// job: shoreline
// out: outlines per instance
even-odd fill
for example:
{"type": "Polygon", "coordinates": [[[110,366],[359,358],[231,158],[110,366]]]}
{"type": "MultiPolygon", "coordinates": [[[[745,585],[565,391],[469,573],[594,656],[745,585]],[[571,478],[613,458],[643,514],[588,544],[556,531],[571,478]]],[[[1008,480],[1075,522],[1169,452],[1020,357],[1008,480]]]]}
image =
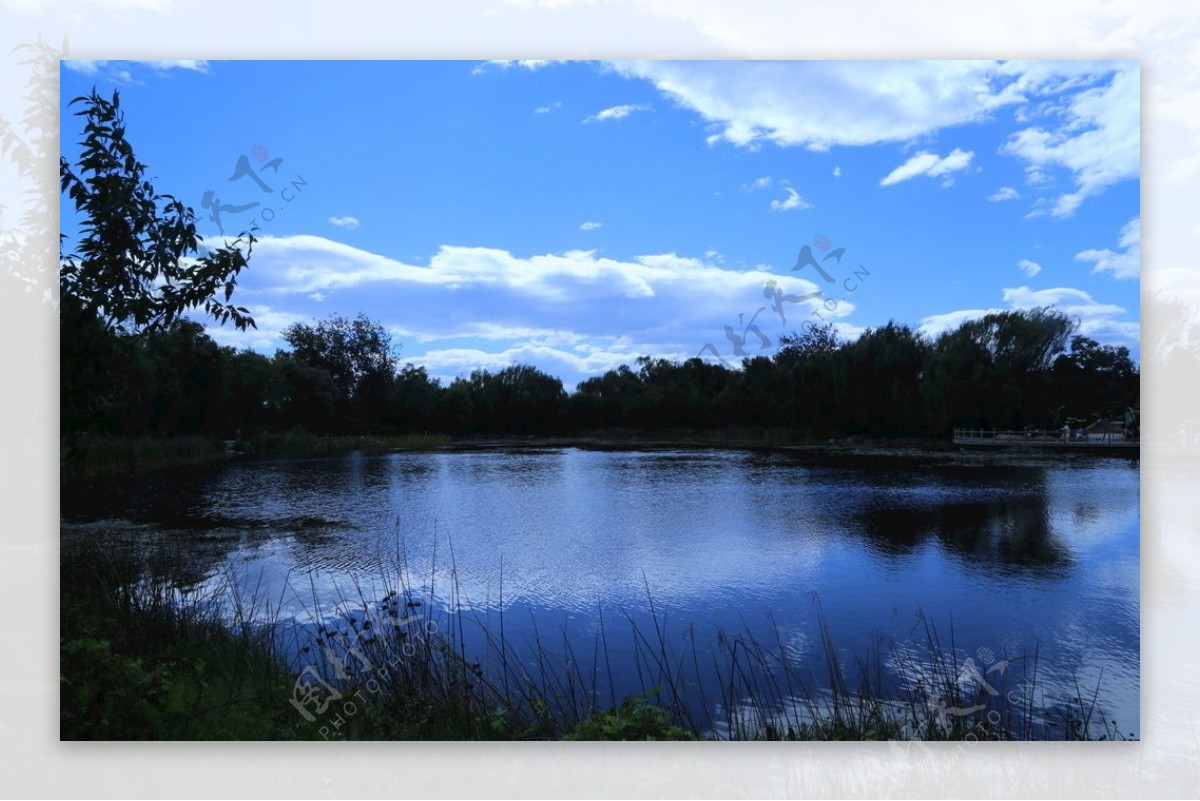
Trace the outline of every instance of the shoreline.
{"type": "Polygon", "coordinates": [[[793,452],[924,452],[932,454],[974,454],[990,456],[1006,454],[1060,458],[1064,452],[1140,459],[1140,447],[1106,447],[1076,442],[1067,447],[1036,442],[995,444],[958,443],[949,438],[913,437],[815,437],[787,431],[734,429],[709,432],[671,429],[647,432],[625,431],[588,432],[571,435],[467,435],[455,437],[441,434],[397,435],[323,435],[266,433],[240,441],[212,437],[140,438],[105,435],[75,441],[76,452],[68,457],[71,445],[60,439],[60,483],[65,486],[84,480],[143,473],[147,471],[200,466],[231,460],[239,461],[348,455],[357,452],[372,454],[403,452],[565,448],[570,447],[598,450],[712,449],[793,452]]]}

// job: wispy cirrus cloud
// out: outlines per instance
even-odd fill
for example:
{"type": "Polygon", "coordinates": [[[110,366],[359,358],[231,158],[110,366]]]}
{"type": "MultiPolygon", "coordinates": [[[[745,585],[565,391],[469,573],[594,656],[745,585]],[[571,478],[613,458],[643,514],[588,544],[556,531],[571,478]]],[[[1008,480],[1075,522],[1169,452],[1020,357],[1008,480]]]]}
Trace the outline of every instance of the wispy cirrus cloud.
{"type": "Polygon", "coordinates": [[[1007,186],[1003,186],[998,190],[986,198],[990,202],[1003,202],[1017,200],[1021,197],[1019,192],[1014,188],[1007,186]]]}
{"type": "Polygon", "coordinates": [[[613,120],[621,120],[638,111],[647,111],[651,109],[650,104],[624,104],[606,108],[582,120],[583,123],[599,122],[613,120]]]}
{"type": "Polygon", "coordinates": [[[356,218],[352,216],[332,216],[328,218],[328,222],[336,226],[347,229],[354,229],[359,227],[360,221],[356,218]]]}
{"type": "MultiPolygon", "coordinates": [[[[909,180],[919,176],[940,177],[964,169],[970,165],[974,155],[973,151],[964,151],[956,147],[952,152],[943,157],[927,151],[918,152],[892,171],[880,181],[879,186],[889,186],[909,180]]],[[[949,184],[942,183],[944,188],[949,184]]]]}

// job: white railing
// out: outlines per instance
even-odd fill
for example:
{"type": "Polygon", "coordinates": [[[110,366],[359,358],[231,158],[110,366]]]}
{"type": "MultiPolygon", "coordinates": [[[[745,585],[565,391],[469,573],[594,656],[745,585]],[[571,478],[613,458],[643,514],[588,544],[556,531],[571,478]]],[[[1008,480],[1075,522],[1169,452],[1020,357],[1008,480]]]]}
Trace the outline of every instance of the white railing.
{"type": "Polygon", "coordinates": [[[952,430],[954,441],[963,440],[981,442],[998,442],[1003,441],[1040,443],[1055,442],[1059,443],[1122,444],[1133,444],[1137,442],[1137,436],[1127,439],[1122,431],[1090,432],[1086,429],[1072,429],[1068,431],[1047,429],[1014,430],[1008,429],[956,428],[952,430]]]}

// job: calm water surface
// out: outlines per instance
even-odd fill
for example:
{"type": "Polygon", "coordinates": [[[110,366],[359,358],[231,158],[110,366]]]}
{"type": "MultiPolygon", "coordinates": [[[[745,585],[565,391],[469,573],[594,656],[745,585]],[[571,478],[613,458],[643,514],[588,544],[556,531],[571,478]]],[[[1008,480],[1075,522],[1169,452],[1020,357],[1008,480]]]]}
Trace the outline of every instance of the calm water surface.
{"type": "Polygon", "coordinates": [[[823,613],[837,657],[850,675],[860,659],[882,654],[880,680],[896,689],[914,681],[897,657],[926,646],[930,624],[958,662],[970,657],[980,666],[1038,653],[1040,704],[1099,687],[1098,704],[1125,734],[1139,734],[1139,471],[1136,459],[1076,454],[687,450],[612,451],[570,448],[494,449],[232,463],[145,478],[105,481],[63,496],[63,556],[81,541],[104,536],[173,554],[199,589],[230,582],[266,616],[293,616],[304,622],[336,615],[346,598],[380,598],[400,580],[438,613],[458,612],[494,634],[503,610],[506,641],[551,641],[590,670],[602,619],[611,678],[596,682],[599,695],[639,693],[648,684],[631,626],[653,636],[656,621],[672,651],[714,648],[723,632],[774,642],[819,683],[829,677],[819,621],[823,613]]]}

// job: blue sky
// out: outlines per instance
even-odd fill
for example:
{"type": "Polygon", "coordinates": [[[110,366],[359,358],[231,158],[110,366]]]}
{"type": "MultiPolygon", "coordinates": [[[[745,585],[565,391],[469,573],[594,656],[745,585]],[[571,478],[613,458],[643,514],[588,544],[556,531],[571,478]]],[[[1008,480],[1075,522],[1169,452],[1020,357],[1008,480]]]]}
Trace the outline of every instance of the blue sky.
{"type": "MultiPolygon", "coordinates": [[[[389,327],[406,360],[445,380],[476,370],[527,362],[574,383],[643,355],[687,359],[708,345],[735,362],[726,329],[745,337],[746,354],[773,353],[780,335],[828,319],[847,337],[895,319],[933,334],[991,310],[1054,305],[1080,321],[1080,333],[1139,353],[1140,187],[1139,68],[1137,62],[345,62],[233,61],[123,62],[69,61],[62,70],[63,154],[77,153],[80,125],[65,104],[92,89],[120,89],[131,141],[160,192],[176,194],[195,209],[208,244],[256,224],[259,240],[233,299],[251,309],[260,328],[244,333],[210,324],[218,343],[273,353],[288,324],[362,312],[389,327]],[[832,283],[811,266],[793,269],[806,244],[832,283]],[[224,207],[219,228],[204,204],[209,191],[224,207]],[[775,309],[764,288],[788,297],[775,309]],[[769,344],[746,330],[752,320],[769,344]]],[[[63,205],[63,230],[72,231],[73,214],[63,205]]]]}

